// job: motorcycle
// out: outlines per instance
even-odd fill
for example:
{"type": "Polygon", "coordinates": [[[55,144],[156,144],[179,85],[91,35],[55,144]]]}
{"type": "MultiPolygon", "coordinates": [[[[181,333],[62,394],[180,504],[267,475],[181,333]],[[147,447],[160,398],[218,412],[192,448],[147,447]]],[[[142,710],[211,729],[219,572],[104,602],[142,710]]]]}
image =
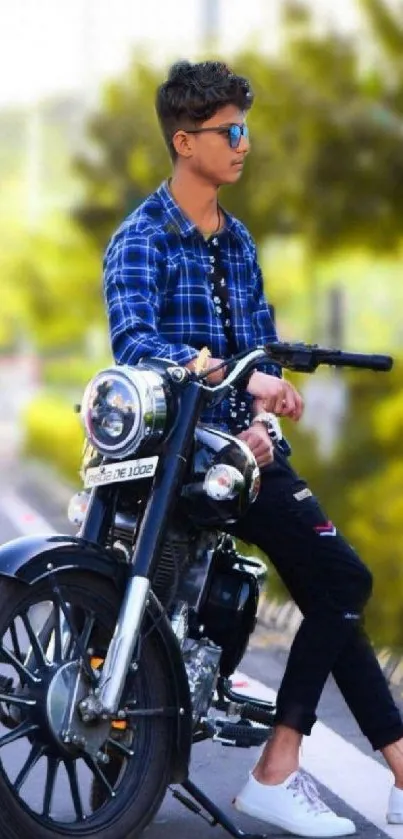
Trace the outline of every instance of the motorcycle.
{"type": "MultiPolygon", "coordinates": [[[[5,838],[60,839],[66,838],[135,839],[151,821],[169,787],[182,804],[235,837],[254,838],[240,830],[188,777],[192,745],[209,738],[228,747],[246,748],[264,743],[275,720],[275,705],[236,693],[230,679],[243,657],[256,622],[259,595],[265,579],[265,564],[257,558],[240,555],[228,530],[258,497],[261,473],[246,443],[223,431],[198,422],[206,402],[218,403],[250,370],[269,359],[284,368],[311,373],[321,364],[390,370],[391,357],[351,354],[310,345],[275,342],[239,354],[226,363],[230,371],[219,386],[208,386],[206,373],[197,374],[164,359],[143,359],[136,367],[112,366],[96,374],[86,388],[80,410],[88,442],[95,456],[84,469],[84,489],[70,503],[70,519],[80,525],[75,536],[27,536],[4,544],[0,550],[0,834],[5,838]]],[[[278,444],[279,433],[273,425],[273,435],[278,444]]]]}

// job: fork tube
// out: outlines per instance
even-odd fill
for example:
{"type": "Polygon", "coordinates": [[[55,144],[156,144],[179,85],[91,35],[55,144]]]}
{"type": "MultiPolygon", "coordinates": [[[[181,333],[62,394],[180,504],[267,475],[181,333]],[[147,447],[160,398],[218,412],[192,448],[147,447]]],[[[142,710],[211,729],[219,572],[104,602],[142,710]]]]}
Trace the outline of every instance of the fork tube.
{"type": "Polygon", "coordinates": [[[195,383],[188,383],[183,393],[175,425],[167,442],[164,454],[160,457],[155,478],[140,527],[133,554],[131,569],[117,623],[114,635],[107,653],[98,687],[103,712],[110,714],[117,712],[126,677],[140,632],[141,624],[153,575],[158,563],[161,546],[165,537],[168,520],[180,489],[193,442],[194,431],[203,398],[203,390],[195,383]]]}
{"type": "Polygon", "coordinates": [[[113,498],[117,490],[116,486],[106,486],[94,487],[91,491],[90,498],[85,518],[78,534],[84,539],[104,546],[110,526],[113,506],[113,498]]]}

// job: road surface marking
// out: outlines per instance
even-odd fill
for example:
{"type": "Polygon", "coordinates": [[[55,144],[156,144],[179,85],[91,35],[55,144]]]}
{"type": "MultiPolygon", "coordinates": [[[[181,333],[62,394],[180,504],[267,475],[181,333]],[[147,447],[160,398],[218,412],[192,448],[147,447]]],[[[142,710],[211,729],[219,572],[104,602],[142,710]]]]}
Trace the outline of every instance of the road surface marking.
{"type": "Polygon", "coordinates": [[[11,523],[19,532],[22,536],[39,535],[47,536],[55,534],[55,531],[45,519],[15,493],[10,491],[3,495],[0,501],[0,508],[4,514],[11,523]]]}
{"type": "MultiPolygon", "coordinates": [[[[364,754],[356,747],[324,724],[317,721],[309,738],[304,736],[301,757],[301,766],[321,783],[375,826],[394,839],[403,839],[403,826],[386,824],[386,813],[388,798],[393,781],[393,776],[389,769],[364,754]]],[[[233,686],[235,691],[273,702],[276,700],[276,691],[253,679],[249,679],[245,674],[238,672],[233,677],[233,686]]]]}

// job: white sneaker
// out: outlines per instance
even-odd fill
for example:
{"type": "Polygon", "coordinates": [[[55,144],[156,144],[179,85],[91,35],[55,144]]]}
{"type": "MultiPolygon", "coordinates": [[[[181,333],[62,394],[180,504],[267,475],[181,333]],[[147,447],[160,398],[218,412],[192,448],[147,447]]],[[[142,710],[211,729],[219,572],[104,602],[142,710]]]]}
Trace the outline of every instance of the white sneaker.
{"type": "Polygon", "coordinates": [[[386,818],[387,822],[391,824],[403,824],[403,790],[399,789],[394,786],[391,791],[389,799],[388,808],[386,818]]]}
{"type": "Polygon", "coordinates": [[[258,782],[251,773],[249,780],[234,801],[234,805],[236,809],[300,836],[307,837],[335,837],[353,834],[356,830],[354,823],[346,818],[339,817],[324,804],[312,779],[304,773],[298,771],[291,774],[283,783],[276,785],[266,785],[258,782]]]}

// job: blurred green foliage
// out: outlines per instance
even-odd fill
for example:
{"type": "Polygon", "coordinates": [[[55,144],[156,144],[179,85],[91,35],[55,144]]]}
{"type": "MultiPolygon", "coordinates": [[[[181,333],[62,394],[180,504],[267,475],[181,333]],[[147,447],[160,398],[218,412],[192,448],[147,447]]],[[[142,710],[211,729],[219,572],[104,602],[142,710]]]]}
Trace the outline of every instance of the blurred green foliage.
{"type": "MultiPolygon", "coordinates": [[[[395,184],[402,176],[401,129],[389,106],[389,89],[378,72],[361,73],[358,48],[351,39],[332,33],[319,37],[315,34],[310,17],[299,14],[296,4],[284,3],[283,47],[276,58],[246,51],[231,61],[234,69],[250,78],[257,98],[248,118],[252,141],[252,150],[242,178],[236,186],[223,191],[223,199],[228,208],[243,219],[259,243],[271,235],[301,235],[315,252],[330,252],[343,246],[368,243],[370,247],[392,248],[400,241],[400,217],[403,207],[403,199],[395,184]]],[[[86,195],[76,208],[75,218],[103,245],[119,221],[156,187],[169,170],[169,161],[154,111],[155,88],[163,76],[138,59],[129,69],[124,79],[109,85],[105,90],[102,109],[92,116],[87,127],[92,151],[77,158],[76,165],[86,185],[86,195]]]]}
{"type": "MultiPolygon", "coordinates": [[[[270,300],[276,305],[280,334],[290,339],[328,340],[326,293],[336,284],[346,290],[347,312],[343,319],[344,333],[355,349],[401,352],[403,337],[401,324],[402,284],[401,280],[403,191],[398,187],[403,178],[403,28],[398,17],[383,0],[357,0],[365,13],[376,59],[369,63],[354,39],[331,32],[318,34],[304,5],[285,1],[281,47],[274,57],[248,50],[234,57],[233,67],[250,78],[257,98],[249,117],[253,149],[238,185],[222,192],[222,202],[247,224],[259,245],[270,300]]],[[[154,94],[163,74],[149,65],[146,58],[137,58],[122,77],[105,86],[100,106],[88,119],[86,149],[74,158],[74,170],[80,186],[71,215],[51,213],[38,229],[25,229],[14,209],[0,230],[0,270],[2,278],[2,306],[0,310],[0,346],[17,346],[22,333],[45,359],[42,376],[48,389],[31,404],[25,415],[27,451],[53,462],[76,485],[83,434],[72,407],[88,377],[108,360],[107,333],[101,282],[101,252],[116,225],[169,174],[170,164],[154,112],[154,94]]],[[[323,460],[315,433],[284,422],[284,430],[294,449],[294,466],[305,476],[331,516],[375,572],[376,593],[368,612],[368,626],[375,641],[403,647],[403,500],[403,404],[402,363],[389,375],[342,373],[348,384],[349,398],[337,448],[323,460]]],[[[16,174],[14,163],[7,183],[8,197],[16,174]]]]}
{"type": "Polygon", "coordinates": [[[161,81],[161,74],[155,70],[144,60],[136,59],[129,68],[124,77],[108,84],[104,90],[101,109],[90,117],[87,128],[89,151],[75,158],[75,168],[85,185],[85,197],[76,205],[74,216],[80,226],[89,233],[100,247],[104,247],[113,230],[131,210],[141,202],[166,176],[170,166],[168,154],[162,141],[154,109],[154,99],[156,87],[161,81]]]}
{"type": "Polygon", "coordinates": [[[69,355],[66,359],[51,359],[43,361],[42,370],[42,381],[45,387],[62,393],[67,391],[79,401],[83,391],[90,378],[100,370],[112,363],[114,363],[111,356],[106,356],[97,358],[96,362],[87,358],[80,356],[69,355]]]}
{"type": "Polygon", "coordinates": [[[44,394],[31,401],[25,410],[23,419],[25,431],[24,453],[48,462],[55,466],[62,476],[73,484],[78,485],[80,480],[78,475],[84,438],[83,430],[78,416],[73,412],[73,406],[64,398],[54,394],[44,394]]]}

